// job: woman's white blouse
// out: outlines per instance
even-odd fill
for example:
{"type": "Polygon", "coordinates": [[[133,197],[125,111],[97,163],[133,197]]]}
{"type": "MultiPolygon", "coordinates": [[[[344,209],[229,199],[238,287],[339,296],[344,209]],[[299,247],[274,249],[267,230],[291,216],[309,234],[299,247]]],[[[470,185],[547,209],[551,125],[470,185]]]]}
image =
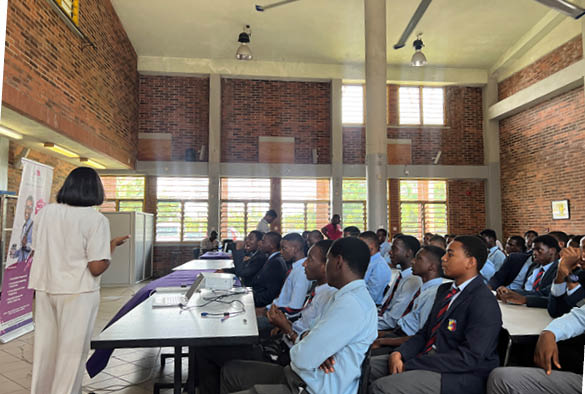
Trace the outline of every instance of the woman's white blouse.
{"type": "Polygon", "coordinates": [[[100,286],[100,277],[94,277],[89,270],[88,261],[110,260],[111,256],[110,247],[110,231],[108,219],[92,207],[76,207],[63,204],[48,204],[34,217],[32,246],[34,255],[30,273],[29,288],[53,294],[75,294],[98,290],[100,286]]]}

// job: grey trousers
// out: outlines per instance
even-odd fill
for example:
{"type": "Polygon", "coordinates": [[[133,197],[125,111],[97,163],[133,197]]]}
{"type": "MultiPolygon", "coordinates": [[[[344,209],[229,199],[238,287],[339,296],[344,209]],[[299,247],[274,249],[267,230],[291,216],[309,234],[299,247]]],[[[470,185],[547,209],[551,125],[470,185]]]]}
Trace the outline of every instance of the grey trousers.
{"type": "Polygon", "coordinates": [[[222,368],[220,380],[220,394],[234,393],[243,394],[295,394],[299,393],[299,388],[305,385],[301,378],[288,366],[284,367],[276,364],[254,361],[236,360],[238,361],[231,361],[222,368]]]}
{"type": "Polygon", "coordinates": [[[579,394],[582,390],[583,376],[571,372],[557,371],[553,370],[550,375],[546,375],[545,371],[540,368],[510,367],[504,367],[493,370],[488,379],[487,390],[487,394],[579,394]]]}
{"type": "Polygon", "coordinates": [[[423,394],[440,393],[441,389],[441,374],[436,372],[426,371],[422,370],[408,371],[399,374],[389,375],[388,362],[389,355],[380,355],[382,356],[371,357],[370,362],[371,369],[369,379],[370,383],[369,394],[423,394]]]}

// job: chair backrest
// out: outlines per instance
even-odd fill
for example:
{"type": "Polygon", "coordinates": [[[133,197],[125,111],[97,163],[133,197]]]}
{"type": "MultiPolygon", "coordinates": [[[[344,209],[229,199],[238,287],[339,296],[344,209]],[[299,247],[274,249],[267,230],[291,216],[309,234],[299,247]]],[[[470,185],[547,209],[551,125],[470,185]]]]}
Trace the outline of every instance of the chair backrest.
{"type": "Polygon", "coordinates": [[[225,253],[229,252],[227,251],[230,250],[234,251],[234,243],[233,239],[224,239],[222,243],[222,251],[225,253]]]}
{"type": "Polygon", "coordinates": [[[499,335],[497,349],[498,354],[500,361],[500,366],[508,366],[510,351],[512,343],[511,337],[507,329],[502,327],[499,335]]]}
{"type": "Polygon", "coordinates": [[[370,370],[371,368],[370,364],[371,350],[371,346],[367,351],[364,359],[361,366],[361,374],[359,382],[358,390],[358,394],[367,394],[368,390],[370,370]]]}

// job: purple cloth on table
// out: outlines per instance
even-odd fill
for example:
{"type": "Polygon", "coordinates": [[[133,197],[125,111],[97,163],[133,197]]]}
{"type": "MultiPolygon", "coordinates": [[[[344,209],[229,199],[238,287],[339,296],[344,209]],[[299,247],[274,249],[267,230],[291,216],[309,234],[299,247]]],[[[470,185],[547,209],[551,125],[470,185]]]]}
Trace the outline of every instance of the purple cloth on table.
{"type": "MultiPolygon", "coordinates": [[[[131,298],[109,322],[104,329],[110,326],[138,305],[144,301],[150,296],[152,291],[159,287],[189,286],[193,283],[198,274],[210,270],[180,270],[175,271],[168,275],[153,281],[143,287],[131,298]]],[[[86,368],[89,375],[92,378],[100,372],[106,367],[110,357],[113,353],[113,349],[97,349],[88,360],[86,364],[86,368]]]]}
{"type": "Polygon", "coordinates": [[[200,259],[217,260],[221,260],[225,259],[230,260],[232,259],[232,255],[228,253],[220,252],[207,252],[200,256],[200,259]]]}

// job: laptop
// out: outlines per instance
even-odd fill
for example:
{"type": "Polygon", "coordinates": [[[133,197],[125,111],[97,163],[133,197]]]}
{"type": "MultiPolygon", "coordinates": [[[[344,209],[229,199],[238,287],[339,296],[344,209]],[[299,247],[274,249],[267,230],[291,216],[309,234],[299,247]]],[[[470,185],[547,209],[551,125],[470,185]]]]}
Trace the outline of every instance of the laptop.
{"type": "Polygon", "coordinates": [[[190,287],[186,294],[168,293],[155,294],[153,297],[152,307],[174,307],[182,305],[187,305],[190,299],[196,291],[200,288],[204,278],[203,274],[199,274],[196,279],[190,287]]]}

